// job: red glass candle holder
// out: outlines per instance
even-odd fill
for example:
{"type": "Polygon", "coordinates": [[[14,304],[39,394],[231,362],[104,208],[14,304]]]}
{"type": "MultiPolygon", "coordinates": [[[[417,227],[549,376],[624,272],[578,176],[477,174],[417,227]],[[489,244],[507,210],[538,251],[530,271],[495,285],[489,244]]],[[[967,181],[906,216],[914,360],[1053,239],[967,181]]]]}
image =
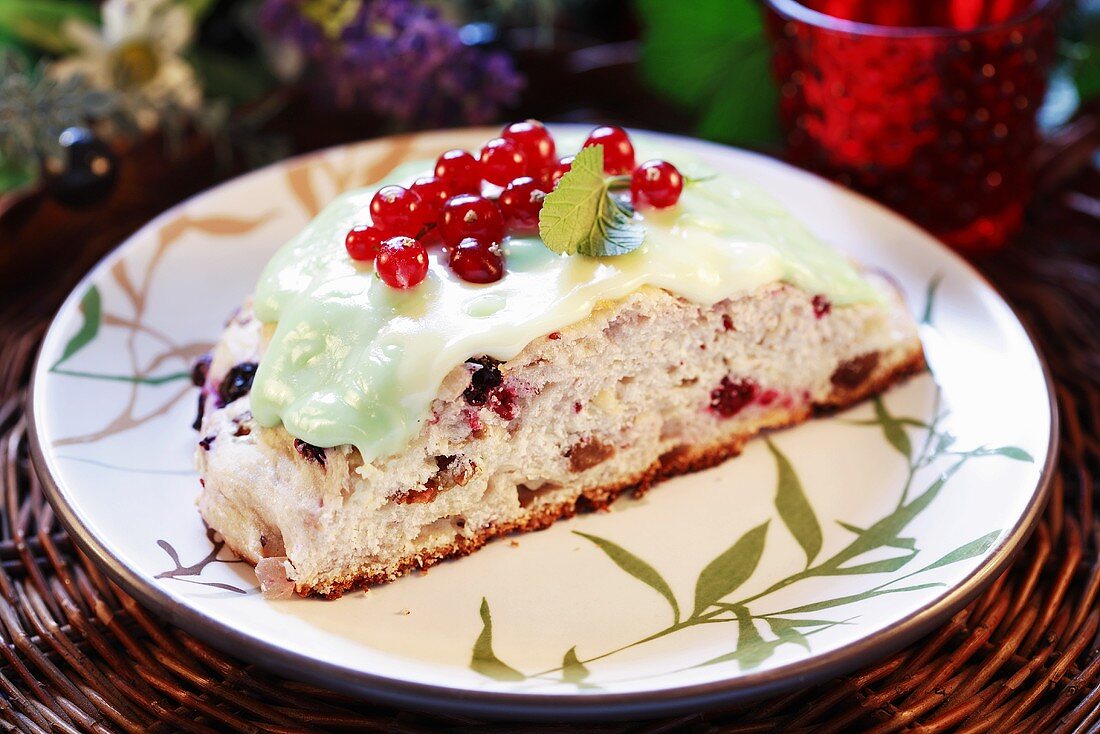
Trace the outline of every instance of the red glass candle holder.
{"type": "Polygon", "coordinates": [[[999,247],[1018,229],[1030,194],[1028,160],[1038,141],[1036,113],[1045,93],[1048,71],[1055,52],[1058,0],[765,0],[767,29],[773,43],[773,69],[781,89],[779,111],[787,136],[787,149],[792,161],[871,195],[909,217],[959,250],[970,252],[999,247]]]}

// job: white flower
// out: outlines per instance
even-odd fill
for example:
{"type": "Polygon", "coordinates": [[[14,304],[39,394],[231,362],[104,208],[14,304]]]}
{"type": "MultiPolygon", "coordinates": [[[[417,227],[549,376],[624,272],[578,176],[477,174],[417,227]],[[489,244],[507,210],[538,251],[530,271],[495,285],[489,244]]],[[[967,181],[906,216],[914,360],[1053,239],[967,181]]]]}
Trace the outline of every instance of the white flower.
{"type": "Polygon", "coordinates": [[[202,92],[193,70],[182,54],[193,36],[193,20],[188,10],[167,0],[107,0],[102,6],[102,28],[69,18],[61,29],[78,50],[71,56],[55,62],[51,67],[52,72],[62,79],[79,73],[93,87],[118,91],[141,128],[148,131],[157,127],[163,111],[171,107],[193,112],[202,105],[202,92]]]}

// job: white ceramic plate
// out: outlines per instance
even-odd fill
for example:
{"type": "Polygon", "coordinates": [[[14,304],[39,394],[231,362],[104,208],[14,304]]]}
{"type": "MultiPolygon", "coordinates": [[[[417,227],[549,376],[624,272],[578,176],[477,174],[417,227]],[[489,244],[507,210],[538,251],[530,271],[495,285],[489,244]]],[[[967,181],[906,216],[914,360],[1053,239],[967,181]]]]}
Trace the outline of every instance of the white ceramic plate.
{"type": "Polygon", "coordinates": [[[52,501],[77,542],[133,595],[178,625],[233,654],[291,675],[404,706],[488,715],[544,717],[636,717],[687,710],[781,690],[855,667],[914,639],[972,598],[1006,563],[1032,527],[1046,494],[1056,432],[1049,380],[1028,336],[1006,304],[976,272],[922,231],[870,201],[766,157],[701,142],[664,137],[661,146],[680,147],[771,191],[830,243],[897,278],[918,318],[932,371],[846,413],[752,442],[742,456],[710,470],[669,481],[641,499],[621,498],[610,511],[560,522],[547,531],[494,542],[474,555],[335,602],[263,600],[251,570],[211,541],[193,503],[199,486],[191,464],[195,394],[186,377],[192,360],[215,340],[228,314],[247,296],[268,256],[339,191],[375,181],[399,162],[434,156],[448,147],[472,147],[491,135],[482,130],[414,135],[345,147],[285,162],[225,184],[165,213],[123,244],[85,279],[64,305],[44,340],[33,383],[34,450],[52,501]],[[803,496],[812,512],[777,512],[776,495],[803,496]]]}

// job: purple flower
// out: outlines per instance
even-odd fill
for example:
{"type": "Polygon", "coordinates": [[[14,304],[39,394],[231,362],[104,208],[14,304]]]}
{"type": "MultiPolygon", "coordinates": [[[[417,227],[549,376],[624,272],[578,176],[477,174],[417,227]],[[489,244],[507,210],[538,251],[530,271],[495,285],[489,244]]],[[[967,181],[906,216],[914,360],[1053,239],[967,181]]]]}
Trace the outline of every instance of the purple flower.
{"type": "Polygon", "coordinates": [[[342,108],[364,108],[402,122],[415,125],[476,124],[496,120],[502,109],[515,104],[524,81],[507,55],[463,44],[458,28],[440,17],[438,10],[412,0],[363,0],[352,18],[341,28],[321,27],[302,10],[317,0],[265,0],[260,13],[261,26],[274,36],[297,47],[310,62],[336,105],[342,108]]]}

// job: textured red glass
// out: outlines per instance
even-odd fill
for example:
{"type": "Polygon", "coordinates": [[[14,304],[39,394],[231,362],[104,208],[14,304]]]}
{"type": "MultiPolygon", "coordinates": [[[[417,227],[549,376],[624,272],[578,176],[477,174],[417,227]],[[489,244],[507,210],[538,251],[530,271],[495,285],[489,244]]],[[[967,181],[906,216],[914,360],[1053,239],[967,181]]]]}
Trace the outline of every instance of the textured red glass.
{"type": "Polygon", "coordinates": [[[1038,141],[1036,112],[1043,98],[1056,41],[1057,0],[946,0],[924,3],[899,0],[767,0],[767,28],[773,43],[773,69],[781,89],[779,108],[791,160],[876,197],[963,252],[997,248],[1019,227],[1030,193],[1027,162],[1038,141]]]}

